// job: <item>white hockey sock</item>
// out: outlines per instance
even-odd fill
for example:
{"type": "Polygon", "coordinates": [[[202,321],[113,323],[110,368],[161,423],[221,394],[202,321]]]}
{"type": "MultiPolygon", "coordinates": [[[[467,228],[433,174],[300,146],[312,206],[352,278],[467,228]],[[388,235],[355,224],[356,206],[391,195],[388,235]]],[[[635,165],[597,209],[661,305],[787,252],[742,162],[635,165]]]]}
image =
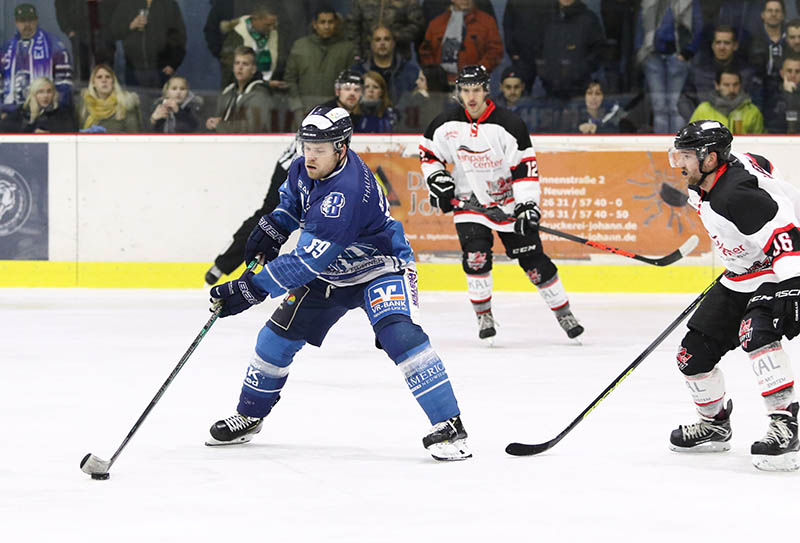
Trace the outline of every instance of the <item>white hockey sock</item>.
{"type": "Polygon", "coordinates": [[[493,283],[491,273],[480,275],[467,274],[468,295],[476,313],[483,313],[491,310],[491,302],[493,283]]]}
{"type": "Polygon", "coordinates": [[[715,367],[712,371],[690,376],[685,376],[687,386],[698,411],[704,417],[712,418],[718,414],[723,408],[725,392],[725,388],[724,377],[722,371],[715,367]]]}
{"type": "Polygon", "coordinates": [[[749,353],[753,371],[758,380],[758,385],[765,402],[768,411],[784,410],[794,401],[795,397],[793,385],[794,381],[791,365],[789,358],[783,350],[780,342],[776,341],[763,347],[756,351],[749,353]]]}
{"type": "Polygon", "coordinates": [[[569,302],[567,294],[557,274],[549,281],[538,285],[537,286],[538,292],[551,310],[555,311],[568,308],[569,302]]]}

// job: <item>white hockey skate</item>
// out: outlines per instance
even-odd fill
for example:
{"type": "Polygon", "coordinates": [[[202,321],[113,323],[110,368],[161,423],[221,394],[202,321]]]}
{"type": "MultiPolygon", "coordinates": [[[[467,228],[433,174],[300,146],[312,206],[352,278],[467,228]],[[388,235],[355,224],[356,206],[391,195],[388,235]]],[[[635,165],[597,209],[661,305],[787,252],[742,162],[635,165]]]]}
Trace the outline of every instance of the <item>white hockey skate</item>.
{"type": "Polygon", "coordinates": [[[460,419],[460,415],[434,425],[430,433],[423,438],[423,445],[430,453],[434,459],[441,461],[450,461],[463,460],[473,457],[466,444],[467,434],[460,419]]]}

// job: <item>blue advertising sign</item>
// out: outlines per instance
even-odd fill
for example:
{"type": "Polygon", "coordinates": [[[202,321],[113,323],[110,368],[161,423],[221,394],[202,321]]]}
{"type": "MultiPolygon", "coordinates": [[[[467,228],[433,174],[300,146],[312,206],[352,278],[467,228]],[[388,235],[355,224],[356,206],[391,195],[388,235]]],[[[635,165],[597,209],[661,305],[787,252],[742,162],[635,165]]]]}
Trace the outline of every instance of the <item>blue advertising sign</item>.
{"type": "Polygon", "coordinates": [[[0,143],[0,260],[48,260],[48,143],[0,143]]]}

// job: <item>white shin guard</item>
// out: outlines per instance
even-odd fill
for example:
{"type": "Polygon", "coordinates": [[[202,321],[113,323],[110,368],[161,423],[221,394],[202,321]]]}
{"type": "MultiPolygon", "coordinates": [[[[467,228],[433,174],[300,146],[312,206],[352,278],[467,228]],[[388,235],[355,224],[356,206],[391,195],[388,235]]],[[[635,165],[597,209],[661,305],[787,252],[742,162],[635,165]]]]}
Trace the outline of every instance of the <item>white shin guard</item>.
{"type": "Polygon", "coordinates": [[[767,345],[756,351],[749,353],[753,371],[758,381],[758,386],[763,397],[768,411],[772,411],[786,409],[788,405],[794,401],[794,392],[793,388],[794,380],[790,361],[788,356],[783,350],[781,345],[778,341],[767,345]]]}
{"type": "Polygon", "coordinates": [[[709,372],[690,376],[685,376],[687,388],[688,388],[699,413],[705,417],[712,418],[722,410],[724,402],[725,390],[724,376],[721,370],[716,367],[709,372]]]}
{"type": "Polygon", "coordinates": [[[544,284],[536,285],[539,293],[545,302],[551,310],[557,310],[568,305],[568,296],[557,274],[551,280],[544,284]]]}
{"type": "Polygon", "coordinates": [[[468,295],[473,304],[487,303],[491,301],[493,286],[493,282],[491,273],[480,275],[467,275],[468,295]]]}

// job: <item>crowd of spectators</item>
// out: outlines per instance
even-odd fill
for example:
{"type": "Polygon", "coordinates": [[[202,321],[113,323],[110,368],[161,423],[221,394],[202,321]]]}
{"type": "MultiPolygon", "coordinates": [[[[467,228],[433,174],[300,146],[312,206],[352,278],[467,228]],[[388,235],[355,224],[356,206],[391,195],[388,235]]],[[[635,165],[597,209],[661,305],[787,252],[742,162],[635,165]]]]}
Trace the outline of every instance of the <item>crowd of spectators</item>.
{"type": "Polygon", "coordinates": [[[305,112],[319,103],[337,103],[352,113],[357,133],[419,133],[442,109],[454,104],[452,84],[461,66],[480,63],[493,73],[493,100],[521,115],[531,132],[590,134],[627,133],[673,133],[690,120],[715,118],[739,134],[797,133],[800,104],[800,0],[510,0],[494,3],[488,0],[197,0],[57,0],[49,7],[59,28],[40,27],[37,6],[25,2],[14,6],[15,33],[4,37],[1,53],[0,131],[9,132],[52,132],[257,133],[294,131],[305,112]],[[195,88],[183,61],[194,52],[186,46],[189,36],[202,35],[221,76],[218,88],[195,88]],[[181,6],[207,11],[203,28],[187,26],[181,6]]]}

